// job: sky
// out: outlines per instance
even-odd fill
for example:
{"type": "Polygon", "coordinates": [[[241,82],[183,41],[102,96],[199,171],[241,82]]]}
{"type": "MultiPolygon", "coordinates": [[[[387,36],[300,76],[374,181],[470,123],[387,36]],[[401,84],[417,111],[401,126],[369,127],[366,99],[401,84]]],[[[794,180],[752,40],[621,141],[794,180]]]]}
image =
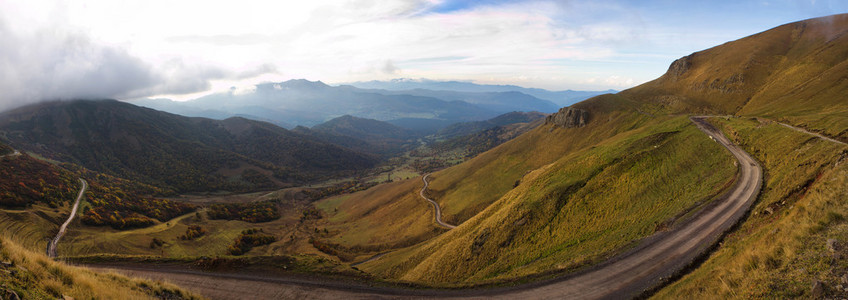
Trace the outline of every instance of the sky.
{"type": "Polygon", "coordinates": [[[245,90],[258,83],[303,78],[332,84],[401,78],[468,81],[484,84],[510,84],[554,90],[621,90],[649,81],[663,74],[674,59],[781,25],[809,18],[848,12],[848,1],[827,0],[695,1],[682,0],[508,1],[388,0],[230,1],[86,0],[66,1],[34,0],[22,1],[0,0],[0,110],[42,100],[85,98],[110,98],[125,99],[160,97],[183,100],[232,89],[245,90]]]}

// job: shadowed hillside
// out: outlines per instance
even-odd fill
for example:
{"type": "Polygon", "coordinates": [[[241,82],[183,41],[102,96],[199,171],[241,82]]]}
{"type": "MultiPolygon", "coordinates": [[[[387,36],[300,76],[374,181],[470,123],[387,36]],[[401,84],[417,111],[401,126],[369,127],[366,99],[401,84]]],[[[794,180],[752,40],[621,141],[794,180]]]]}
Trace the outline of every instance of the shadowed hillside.
{"type": "Polygon", "coordinates": [[[26,107],[3,113],[0,117],[0,132],[10,144],[22,150],[32,151],[56,160],[76,163],[93,170],[173,189],[178,192],[221,190],[235,191],[274,188],[293,182],[311,179],[317,176],[371,167],[377,160],[373,157],[286,130],[271,124],[239,118],[232,118],[222,121],[200,118],[187,118],[111,100],[98,101],[55,102],[26,107]]]}

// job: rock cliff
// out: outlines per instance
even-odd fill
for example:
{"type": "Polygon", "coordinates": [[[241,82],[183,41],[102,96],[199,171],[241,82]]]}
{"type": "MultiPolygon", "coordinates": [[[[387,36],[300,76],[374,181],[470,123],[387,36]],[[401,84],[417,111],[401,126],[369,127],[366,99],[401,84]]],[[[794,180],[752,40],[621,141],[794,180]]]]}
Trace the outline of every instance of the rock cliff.
{"type": "Polygon", "coordinates": [[[563,107],[558,112],[548,116],[546,120],[546,124],[553,124],[560,127],[569,128],[580,127],[585,126],[589,119],[589,112],[585,110],[576,108],[568,107],[563,107]]]}

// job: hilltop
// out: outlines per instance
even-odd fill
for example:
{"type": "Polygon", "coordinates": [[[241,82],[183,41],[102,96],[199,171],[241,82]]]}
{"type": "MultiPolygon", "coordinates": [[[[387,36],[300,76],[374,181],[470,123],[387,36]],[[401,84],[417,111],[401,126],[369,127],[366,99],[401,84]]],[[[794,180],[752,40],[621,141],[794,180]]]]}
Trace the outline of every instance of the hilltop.
{"type": "Polygon", "coordinates": [[[622,92],[622,96],[641,101],[644,112],[655,113],[700,113],[766,117],[784,121],[848,141],[848,103],[843,97],[848,91],[848,84],[844,79],[848,66],[844,63],[848,56],[848,37],[845,30],[848,26],[848,15],[843,14],[792,23],[689,55],[674,61],[664,75],[655,80],[622,92]]]}
{"type": "Polygon", "coordinates": [[[297,131],[307,134],[312,134],[329,142],[335,142],[363,152],[386,154],[396,154],[405,150],[418,138],[421,134],[406,128],[399,127],[389,123],[371,119],[360,118],[348,115],[345,115],[314,126],[308,129],[299,126],[297,131]],[[361,141],[358,145],[355,141],[361,141]]]}

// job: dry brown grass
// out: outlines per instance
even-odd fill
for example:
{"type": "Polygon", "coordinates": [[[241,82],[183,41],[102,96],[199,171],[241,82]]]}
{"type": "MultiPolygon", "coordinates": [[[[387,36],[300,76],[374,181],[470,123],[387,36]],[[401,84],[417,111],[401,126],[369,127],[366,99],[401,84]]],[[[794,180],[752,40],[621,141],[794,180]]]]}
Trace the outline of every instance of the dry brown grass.
{"type": "Polygon", "coordinates": [[[43,254],[31,251],[20,246],[7,237],[0,235],[0,261],[11,263],[12,267],[0,267],[0,282],[3,282],[4,288],[15,292],[23,299],[45,299],[62,297],[64,295],[79,299],[156,299],[160,298],[177,299],[199,299],[199,296],[167,283],[128,278],[120,275],[96,273],[85,268],[71,266],[51,260],[43,254]]]}

